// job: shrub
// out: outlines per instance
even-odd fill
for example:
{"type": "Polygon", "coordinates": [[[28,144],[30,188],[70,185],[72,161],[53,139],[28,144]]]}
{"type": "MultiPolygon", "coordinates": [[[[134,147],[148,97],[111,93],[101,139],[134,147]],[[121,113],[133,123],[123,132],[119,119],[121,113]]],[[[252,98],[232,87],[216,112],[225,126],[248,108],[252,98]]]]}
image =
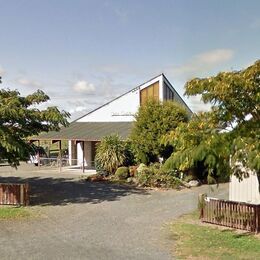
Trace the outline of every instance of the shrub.
{"type": "Polygon", "coordinates": [[[182,185],[182,181],[178,178],[177,177],[176,173],[177,172],[164,170],[159,163],[158,163],[148,166],[150,167],[143,165],[142,166],[138,168],[136,176],[137,181],[139,185],[146,187],[153,187],[172,188],[178,188],[182,185]]]}
{"type": "Polygon", "coordinates": [[[120,167],[116,170],[115,175],[115,177],[119,179],[119,180],[123,180],[128,178],[129,176],[129,171],[128,167],[120,167]]]}
{"type": "Polygon", "coordinates": [[[106,175],[106,172],[102,167],[98,159],[95,157],[94,163],[96,171],[98,174],[102,174],[106,175]]]}
{"type": "Polygon", "coordinates": [[[136,175],[137,183],[141,186],[147,187],[151,187],[152,185],[151,186],[151,181],[153,176],[153,172],[147,167],[143,168],[140,172],[140,170],[138,170],[136,175]]]}
{"type": "Polygon", "coordinates": [[[120,139],[121,138],[117,135],[111,135],[103,138],[99,144],[97,145],[97,149],[95,159],[95,165],[96,165],[98,169],[96,170],[100,171],[104,171],[108,173],[109,174],[113,174],[119,166],[128,166],[129,163],[132,163],[131,151],[129,147],[130,147],[128,143],[120,139]]]}
{"type": "Polygon", "coordinates": [[[195,177],[197,176],[192,175],[185,175],[184,177],[184,181],[187,182],[194,180],[195,180],[199,179],[195,177]]]}

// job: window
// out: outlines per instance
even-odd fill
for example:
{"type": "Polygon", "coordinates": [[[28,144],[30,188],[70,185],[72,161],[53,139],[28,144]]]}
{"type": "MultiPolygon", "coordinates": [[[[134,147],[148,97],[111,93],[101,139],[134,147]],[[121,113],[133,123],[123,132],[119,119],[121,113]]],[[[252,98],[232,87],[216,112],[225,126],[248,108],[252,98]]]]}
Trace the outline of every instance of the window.
{"type": "Polygon", "coordinates": [[[145,103],[148,99],[152,99],[158,101],[159,101],[159,81],[147,87],[142,90],[141,89],[140,96],[140,103],[141,105],[145,103]]]}
{"type": "Polygon", "coordinates": [[[167,100],[174,100],[174,94],[173,92],[168,85],[164,84],[164,89],[163,93],[164,91],[163,95],[164,93],[163,97],[165,97],[162,99],[167,100]]]}

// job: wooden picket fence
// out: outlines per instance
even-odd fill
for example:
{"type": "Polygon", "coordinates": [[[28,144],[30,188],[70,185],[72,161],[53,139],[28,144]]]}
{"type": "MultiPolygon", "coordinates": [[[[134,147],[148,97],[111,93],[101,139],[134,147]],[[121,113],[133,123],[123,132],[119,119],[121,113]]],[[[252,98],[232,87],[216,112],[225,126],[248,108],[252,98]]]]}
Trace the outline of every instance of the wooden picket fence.
{"type": "Polygon", "coordinates": [[[253,204],[223,200],[208,197],[204,194],[199,197],[200,217],[203,223],[204,222],[225,226],[237,229],[241,229],[256,233],[260,232],[260,204],[253,204]]]}
{"type": "Polygon", "coordinates": [[[24,184],[14,184],[0,183],[0,205],[17,205],[28,206],[29,204],[29,185],[28,183],[24,184]]]}

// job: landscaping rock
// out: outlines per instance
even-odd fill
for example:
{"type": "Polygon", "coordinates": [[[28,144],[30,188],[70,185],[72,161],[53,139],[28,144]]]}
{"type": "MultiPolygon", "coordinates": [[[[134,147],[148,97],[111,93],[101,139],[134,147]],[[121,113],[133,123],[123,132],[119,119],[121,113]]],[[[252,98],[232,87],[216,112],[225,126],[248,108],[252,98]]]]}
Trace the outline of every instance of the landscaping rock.
{"type": "Polygon", "coordinates": [[[192,187],[196,187],[200,185],[200,182],[196,180],[192,180],[188,182],[189,186],[192,187]]]}
{"type": "Polygon", "coordinates": [[[115,175],[115,177],[120,180],[126,180],[129,176],[129,171],[128,167],[120,167],[116,170],[115,175]]]}
{"type": "Polygon", "coordinates": [[[136,184],[137,183],[137,179],[133,177],[128,177],[130,178],[127,178],[126,182],[129,183],[135,183],[136,184]]]}
{"type": "Polygon", "coordinates": [[[126,182],[128,183],[132,183],[133,178],[132,177],[128,177],[130,178],[127,178],[126,182]]]}
{"type": "Polygon", "coordinates": [[[182,185],[187,188],[191,188],[191,187],[188,182],[184,181],[182,181],[182,185]]]}

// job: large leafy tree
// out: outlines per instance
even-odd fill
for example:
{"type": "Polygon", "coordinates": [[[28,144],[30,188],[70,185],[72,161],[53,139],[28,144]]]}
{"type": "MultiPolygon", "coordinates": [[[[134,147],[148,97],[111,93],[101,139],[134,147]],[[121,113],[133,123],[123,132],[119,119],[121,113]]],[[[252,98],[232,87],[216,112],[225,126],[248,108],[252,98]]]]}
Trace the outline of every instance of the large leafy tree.
{"type": "Polygon", "coordinates": [[[177,130],[168,137],[168,141],[174,142],[178,149],[178,153],[173,154],[168,164],[177,165],[177,160],[180,166],[189,166],[193,165],[200,160],[204,161],[206,166],[210,172],[214,169],[225,174],[228,171],[223,171],[223,167],[231,165],[238,177],[243,178],[243,171],[239,171],[242,165],[259,173],[260,169],[260,105],[260,59],[251,66],[243,70],[230,72],[222,72],[215,76],[206,78],[196,78],[190,81],[186,85],[186,95],[190,96],[197,95],[201,95],[202,101],[212,105],[211,111],[203,115],[200,115],[187,125],[177,130]],[[178,132],[180,141],[173,141],[178,132]],[[195,142],[183,142],[189,138],[191,140],[195,139],[195,142]],[[184,156],[191,152],[189,157],[184,156]],[[196,154],[197,156],[190,156],[196,154]]]}
{"type": "Polygon", "coordinates": [[[59,130],[61,126],[68,126],[67,118],[70,116],[66,111],[59,111],[57,107],[50,107],[41,110],[36,107],[50,99],[43,91],[39,90],[32,94],[27,96],[21,96],[19,92],[15,90],[10,90],[0,89],[0,159],[7,159],[10,165],[15,166],[19,165],[19,160],[28,157],[32,147],[28,141],[28,137],[38,134],[42,132],[47,132],[53,130],[59,130]]]}
{"type": "Polygon", "coordinates": [[[136,116],[136,120],[133,127],[130,139],[131,139],[135,155],[138,161],[140,161],[144,163],[148,163],[157,161],[159,156],[161,157],[168,158],[172,151],[172,145],[165,145],[161,143],[161,138],[166,134],[177,127],[179,123],[188,121],[188,114],[184,107],[183,107],[177,103],[169,101],[165,102],[159,102],[152,100],[150,100],[140,107],[136,116]]]}
{"type": "Polygon", "coordinates": [[[164,167],[168,169],[177,169],[180,171],[189,173],[192,172],[197,178],[208,179],[209,182],[216,181],[216,179],[224,174],[228,175],[230,170],[229,163],[229,159],[230,149],[229,145],[223,145],[223,143],[227,144],[229,141],[229,136],[225,133],[219,133],[218,124],[212,120],[209,113],[199,113],[198,115],[194,115],[188,123],[182,123],[173,131],[162,139],[165,144],[171,144],[175,149],[170,158],[165,162],[164,167]]]}

